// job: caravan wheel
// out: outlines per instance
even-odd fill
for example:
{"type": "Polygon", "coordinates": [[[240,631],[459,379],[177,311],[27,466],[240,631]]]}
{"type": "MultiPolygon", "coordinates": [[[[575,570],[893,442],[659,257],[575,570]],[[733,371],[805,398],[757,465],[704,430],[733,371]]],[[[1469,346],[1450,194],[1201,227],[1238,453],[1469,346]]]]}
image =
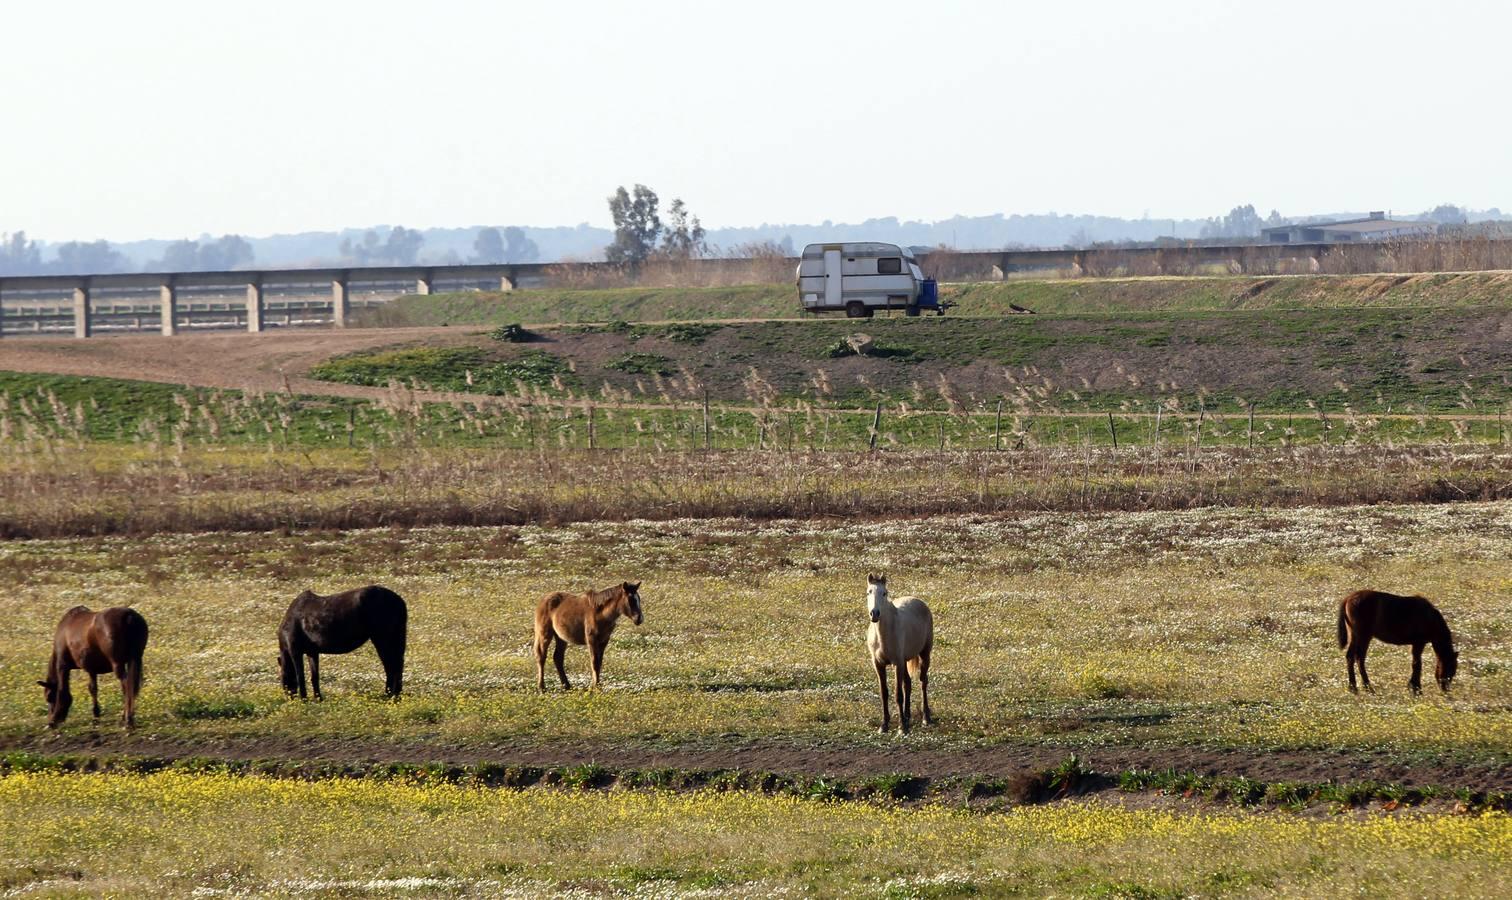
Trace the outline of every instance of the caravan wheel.
{"type": "Polygon", "coordinates": [[[851,301],[846,306],[846,314],[848,318],[861,318],[870,317],[870,310],[861,301],[851,301]]]}

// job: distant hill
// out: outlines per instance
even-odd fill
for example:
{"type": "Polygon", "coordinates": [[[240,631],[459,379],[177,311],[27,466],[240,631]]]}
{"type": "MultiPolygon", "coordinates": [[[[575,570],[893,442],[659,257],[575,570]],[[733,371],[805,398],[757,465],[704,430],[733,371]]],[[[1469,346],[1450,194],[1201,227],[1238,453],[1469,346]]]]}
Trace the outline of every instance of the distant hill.
{"type": "MultiPolygon", "coordinates": [[[[771,242],[791,252],[807,243],[851,239],[871,239],[917,246],[945,245],[966,251],[1034,247],[1086,246],[1094,243],[1198,238],[1221,219],[1138,219],[1053,213],[959,217],[930,222],[881,218],[852,223],[778,224],[708,229],[707,240],[720,255],[736,253],[743,245],[771,242]]],[[[0,242],[0,274],[87,271],[139,271],[160,266],[171,245],[184,239],[148,239],[116,243],[65,244],[37,242],[18,248],[15,232],[0,242]]],[[[370,231],[381,244],[397,226],[381,225],[371,227],[242,238],[251,248],[251,261],[239,267],[315,267],[352,263],[352,257],[343,253],[343,243],[361,244],[370,231]]],[[[611,241],[612,231],[584,223],[574,226],[518,227],[535,247],[536,261],[597,260],[611,241]]],[[[474,257],[474,242],[482,226],[418,229],[421,240],[415,262],[434,264],[463,263],[474,257]]],[[[1462,211],[1471,222],[1512,219],[1493,208],[1485,211],[1462,211]]],[[[1344,212],[1325,216],[1292,217],[1296,220],[1362,218],[1366,213],[1344,212]]],[[[196,239],[204,246],[222,237],[205,234],[196,239]]]]}

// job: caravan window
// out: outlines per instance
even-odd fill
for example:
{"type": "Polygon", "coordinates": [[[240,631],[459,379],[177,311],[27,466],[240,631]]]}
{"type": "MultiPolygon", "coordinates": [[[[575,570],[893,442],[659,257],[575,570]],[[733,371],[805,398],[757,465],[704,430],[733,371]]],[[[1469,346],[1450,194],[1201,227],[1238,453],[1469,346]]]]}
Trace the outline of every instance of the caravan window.
{"type": "Polygon", "coordinates": [[[902,274],[901,258],[879,258],[877,262],[879,275],[891,275],[902,274]]]}

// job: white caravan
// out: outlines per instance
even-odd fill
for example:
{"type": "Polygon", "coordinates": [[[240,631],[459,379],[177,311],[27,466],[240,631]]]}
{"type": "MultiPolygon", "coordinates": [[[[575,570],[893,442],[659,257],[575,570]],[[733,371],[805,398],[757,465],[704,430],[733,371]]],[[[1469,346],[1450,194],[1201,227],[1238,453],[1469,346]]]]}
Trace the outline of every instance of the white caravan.
{"type": "Polygon", "coordinates": [[[943,314],[935,280],[924,276],[911,252],[894,244],[874,242],[846,242],[841,243],[810,244],[805,247],[797,271],[797,283],[801,309],[810,312],[843,311],[850,318],[870,317],[875,309],[904,309],[909,316],[917,316],[923,308],[943,314]]]}

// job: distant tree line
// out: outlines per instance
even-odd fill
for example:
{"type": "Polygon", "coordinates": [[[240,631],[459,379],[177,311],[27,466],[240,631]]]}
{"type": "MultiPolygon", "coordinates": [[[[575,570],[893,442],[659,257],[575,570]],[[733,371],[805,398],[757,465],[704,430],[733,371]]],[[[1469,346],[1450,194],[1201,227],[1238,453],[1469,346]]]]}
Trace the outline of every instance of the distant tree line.
{"type": "MultiPolygon", "coordinates": [[[[41,249],[36,242],[28,239],[24,231],[0,235],[0,274],[16,275],[39,274],[108,274],[130,272],[136,269],[125,256],[104,240],[89,242],[71,241],[53,246],[54,258],[44,260],[41,249]]],[[[252,246],[240,235],[226,235],[214,240],[197,241],[185,239],[168,244],[161,258],[149,262],[143,267],[145,271],[219,271],[250,267],[255,260],[252,246]]]]}

